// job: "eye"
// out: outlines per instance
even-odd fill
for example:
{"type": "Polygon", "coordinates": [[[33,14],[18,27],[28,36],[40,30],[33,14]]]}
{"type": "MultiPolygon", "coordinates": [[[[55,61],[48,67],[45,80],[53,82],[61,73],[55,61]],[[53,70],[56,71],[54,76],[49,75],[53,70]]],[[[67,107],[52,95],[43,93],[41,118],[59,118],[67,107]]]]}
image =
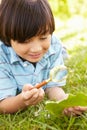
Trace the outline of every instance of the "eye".
{"type": "Polygon", "coordinates": [[[45,37],[40,37],[40,40],[46,40],[47,38],[47,36],[43,36],[45,37]]]}
{"type": "Polygon", "coordinates": [[[33,39],[29,39],[23,42],[26,44],[29,44],[32,40],[33,39]]]}

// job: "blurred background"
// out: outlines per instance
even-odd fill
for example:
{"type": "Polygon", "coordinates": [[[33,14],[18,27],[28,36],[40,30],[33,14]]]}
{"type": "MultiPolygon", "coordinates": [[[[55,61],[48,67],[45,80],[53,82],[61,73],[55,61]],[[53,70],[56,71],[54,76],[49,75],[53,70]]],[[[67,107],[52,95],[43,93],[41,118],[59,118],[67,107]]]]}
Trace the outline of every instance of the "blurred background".
{"type": "MultiPolygon", "coordinates": [[[[87,0],[48,0],[51,6],[55,19],[56,28],[54,33],[55,33],[56,36],[61,39],[62,43],[63,43],[65,47],[66,46],[68,50],[73,49],[73,47],[77,46],[78,45],[87,45],[87,0]]],[[[0,1],[1,3],[1,0],[0,1]]]]}
{"type": "Polygon", "coordinates": [[[61,39],[63,43],[68,49],[68,50],[73,48],[74,47],[78,45],[83,45],[83,46],[87,44],[87,0],[48,0],[51,6],[55,19],[56,28],[55,32],[54,32],[57,37],[61,39]]]}

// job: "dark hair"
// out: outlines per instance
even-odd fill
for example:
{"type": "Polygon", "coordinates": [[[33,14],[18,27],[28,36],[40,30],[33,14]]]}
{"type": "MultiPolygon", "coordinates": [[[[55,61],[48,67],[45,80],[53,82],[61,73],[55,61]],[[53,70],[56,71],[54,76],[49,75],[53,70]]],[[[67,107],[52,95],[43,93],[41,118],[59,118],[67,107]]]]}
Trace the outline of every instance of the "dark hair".
{"type": "Polygon", "coordinates": [[[55,28],[54,18],[49,4],[47,0],[2,0],[1,4],[0,5],[0,40],[4,42],[6,45],[10,45],[10,41],[11,39],[16,40],[19,42],[24,42],[24,41],[29,39],[33,37],[34,36],[46,34],[48,31],[51,35],[52,34],[55,28]]]}

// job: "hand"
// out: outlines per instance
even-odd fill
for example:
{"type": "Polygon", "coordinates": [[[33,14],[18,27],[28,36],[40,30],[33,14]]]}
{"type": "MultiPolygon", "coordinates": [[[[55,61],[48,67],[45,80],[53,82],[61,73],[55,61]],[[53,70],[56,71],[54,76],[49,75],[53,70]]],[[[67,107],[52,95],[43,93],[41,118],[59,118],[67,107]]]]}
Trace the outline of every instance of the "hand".
{"type": "Polygon", "coordinates": [[[75,116],[83,115],[81,114],[87,111],[87,107],[77,106],[74,107],[71,107],[64,109],[63,113],[68,116],[72,116],[70,115],[75,116]]]}
{"type": "Polygon", "coordinates": [[[44,97],[45,93],[44,95],[44,90],[42,88],[38,89],[29,84],[25,85],[24,85],[22,92],[22,96],[24,101],[24,103],[26,106],[35,105],[42,101],[44,97]]]}

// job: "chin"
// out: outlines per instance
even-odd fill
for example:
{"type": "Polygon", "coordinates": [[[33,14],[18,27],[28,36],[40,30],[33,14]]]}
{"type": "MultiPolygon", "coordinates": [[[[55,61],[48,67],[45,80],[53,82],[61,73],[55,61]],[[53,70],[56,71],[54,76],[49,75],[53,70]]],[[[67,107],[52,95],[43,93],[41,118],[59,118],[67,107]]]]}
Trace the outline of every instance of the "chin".
{"type": "Polygon", "coordinates": [[[42,58],[34,60],[29,60],[29,62],[34,63],[39,62],[42,58]]]}

